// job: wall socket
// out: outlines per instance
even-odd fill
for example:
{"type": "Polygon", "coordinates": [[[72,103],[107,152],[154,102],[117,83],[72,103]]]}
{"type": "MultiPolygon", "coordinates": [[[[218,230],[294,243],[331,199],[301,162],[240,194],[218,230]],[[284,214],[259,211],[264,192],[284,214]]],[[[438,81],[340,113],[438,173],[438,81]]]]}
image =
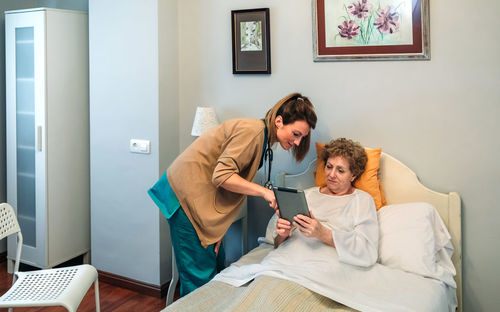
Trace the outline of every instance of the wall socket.
{"type": "Polygon", "coordinates": [[[130,152],[135,153],[149,154],[150,152],[150,141],[148,140],[131,139],[130,142],[130,152]]]}

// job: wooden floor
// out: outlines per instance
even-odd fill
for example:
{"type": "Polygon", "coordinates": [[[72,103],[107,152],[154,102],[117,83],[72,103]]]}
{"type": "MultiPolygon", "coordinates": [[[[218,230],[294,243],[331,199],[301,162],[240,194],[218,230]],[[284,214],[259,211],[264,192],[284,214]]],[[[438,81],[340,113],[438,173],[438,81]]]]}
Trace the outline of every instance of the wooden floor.
{"type": "MultiPolygon", "coordinates": [[[[130,290],[114,286],[103,282],[99,282],[100,307],[102,312],[106,312],[110,311],[117,312],[148,312],[152,311],[157,312],[165,307],[165,298],[157,298],[140,294],[130,290]]],[[[7,262],[0,262],[0,294],[4,294],[10,287],[12,282],[12,274],[7,274],[7,262]]],[[[92,286],[84,298],[78,309],[78,312],[86,312],[95,311],[95,306],[94,287],[92,286]]],[[[61,307],[48,307],[44,308],[15,308],[14,312],[28,311],[33,312],[37,311],[44,312],[63,312],[68,310],[61,307]]],[[[8,309],[0,309],[0,311],[8,311],[8,309]]]]}

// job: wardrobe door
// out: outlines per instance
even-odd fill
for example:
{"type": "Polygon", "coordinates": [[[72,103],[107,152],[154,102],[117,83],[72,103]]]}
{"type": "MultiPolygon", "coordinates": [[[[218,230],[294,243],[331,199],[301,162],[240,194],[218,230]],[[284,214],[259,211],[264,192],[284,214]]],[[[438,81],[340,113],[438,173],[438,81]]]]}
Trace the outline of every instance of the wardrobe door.
{"type": "MultiPolygon", "coordinates": [[[[26,263],[37,266],[43,265],[45,261],[46,206],[45,185],[45,150],[44,146],[45,118],[45,75],[44,12],[27,12],[16,14],[6,14],[6,79],[7,169],[7,195],[8,201],[16,211],[23,237],[23,247],[21,259],[26,263]]],[[[8,250],[8,258],[15,257],[15,243],[9,243],[8,250]]]]}

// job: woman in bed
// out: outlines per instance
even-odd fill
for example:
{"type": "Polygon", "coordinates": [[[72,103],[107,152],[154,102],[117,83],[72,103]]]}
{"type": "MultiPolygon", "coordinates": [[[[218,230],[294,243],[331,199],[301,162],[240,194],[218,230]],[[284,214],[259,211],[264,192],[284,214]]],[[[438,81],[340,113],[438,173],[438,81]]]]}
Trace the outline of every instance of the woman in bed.
{"type": "Polygon", "coordinates": [[[160,179],[148,192],[168,220],[181,286],[179,295],[183,296],[210,281],[223,266],[224,253],[220,243],[224,235],[235,218],[246,195],[261,196],[276,210],[276,201],[272,190],[252,182],[258,170],[265,160],[264,154],[272,153],[270,147],[277,142],[284,150],[290,150],[297,161],[301,161],[308,151],[310,143],[310,130],[315,128],[317,118],[312,103],[305,97],[298,93],[293,93],[280,100],[266,115],[265,119],[233,119],[205,132],[178,156],[160,179]]]}
{"type": "Polygon", "coordinates": [[[326,186],[311,188],[305,191],[306,198],[311,211],[311,218],[303,215],[295,215],[293,224],[282,218],[277,219],[276,227],[275,248],[286,241],[293,233],[295,228],[304,236],[308,238],[315,238],[323,243],[336,249],[340,262],[366,267],[374,264],[378,256],[378,227],[377,216],[374,202],[369,194],[354,187],[354,183],[364,171],[367,159],[364,148],[351,140],[341,138],[330,142],[324,149],[321,156],[325,164],[326,186]]]}

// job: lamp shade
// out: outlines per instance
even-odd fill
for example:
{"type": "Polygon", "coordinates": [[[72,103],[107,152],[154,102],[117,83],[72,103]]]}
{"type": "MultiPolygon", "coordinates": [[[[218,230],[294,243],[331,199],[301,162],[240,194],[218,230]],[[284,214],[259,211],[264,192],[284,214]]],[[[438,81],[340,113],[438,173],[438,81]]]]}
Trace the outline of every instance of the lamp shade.
{"type": "Polygon", "coordinates": [[[197,107],[195,116],[191,133],[192,136],[199,136],[207,130],[216,126],[219,124],[213,107],[197,107]]]}

